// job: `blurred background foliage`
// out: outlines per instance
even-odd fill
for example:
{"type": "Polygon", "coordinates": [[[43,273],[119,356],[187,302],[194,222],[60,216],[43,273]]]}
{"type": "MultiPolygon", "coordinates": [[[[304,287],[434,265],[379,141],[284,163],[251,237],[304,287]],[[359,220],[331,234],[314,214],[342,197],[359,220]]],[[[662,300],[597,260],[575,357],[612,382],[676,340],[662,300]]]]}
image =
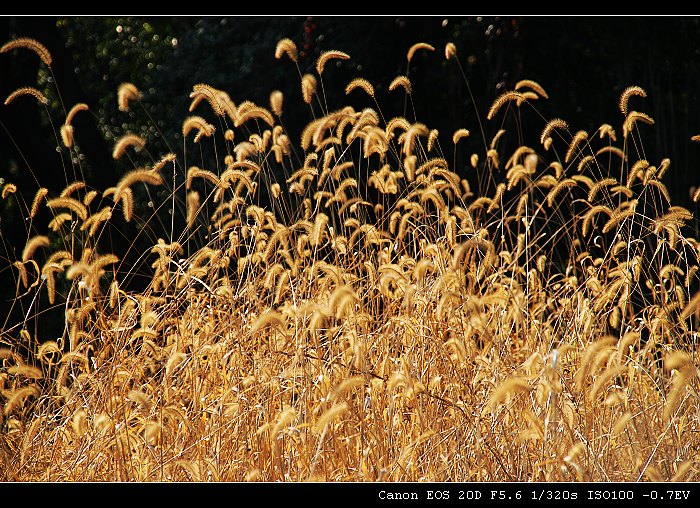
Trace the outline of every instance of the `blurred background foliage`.
{"type": "MultiPolygon", "coordinates": [[[[52,121],[34,101],[17,101],[0,109],[0,179],[17,184],[19,197],[30,203],[40,185],[56,193],[75,178],[82,178],[99,191],[113,185],[135,161],[110,157],[114,140],[130,131],[147,139],[147,154],[151,163],[167,152],[183,153],[182,122],[189,114],[191,86],[201,82],[226,91],[237,104],[246,99],[267,107],[272,89],[285,92],[284,125],[295,137],[314,115],[301,98],[300,76],[292,61],[274,59],[276,43],[285,36],[295,41],[300,51],[300,73],[315,73],[315,61],[323,50],[336,49],[349,53],[351,60],[337,62],[322,75],[328,111],[350,104],[357,109],[377,106],[363,93],[345,94],[345,86],[354,77],[366,77],[375,87],[377,100],[386,119],[402,114],[439,130],[448,160],[452,160],[451,135],[460,126],[472,130],[471,145],[456,159],[458,171],[466,167],[469,153],[483,149],[500,128],[515,127],[500,123],[503,117],[485,123],[486,114],[494,99],[522,79],[533,79],[544,87],[551,99],[537,102],[538,112],[521,117],[522,137],[510,136],[513,150],[520,142],[539,149],[539,135],[545,122],[557,116],[567,120],[573,132],[582,128],[592,135],[602,123],[611,123],[621,135],[623,117],[618,108],[619,95],[629,85],[640,85],[649,95],[634,106],[656,120],[656,126],[644,128],[642,149],[652,165],[667,157],[673,162],[664,180],[675,203],[696,211],[688,192],[700,183],[698,164],[700,145],[689,140],[700,131],[699,79],[700,75],[700,17],[573,17],[305,16],[201,17],[191,16],[129,17],[0,17],[0,44],[17,37],[33,37],[47,46],[54,58],[51,75],[31,52],[15,51],[0,55],[0,95],[4,98],[20,86],[37,86],[49,96],[52,121]],[[72,155],[59,146],[57,134],[66,110],[79,101],[89,104],[91,114],[78,114],[74,122],[78,149],[72,155]],[[128,80],[143,92],[141,104],[127,112],[117,110],[117,85],[128,80]],[[406,103],[403,93],[387,90],[392,79],[406,73],[412,82],[412,104],[406,103]],[[419,51],[407,67],[406,51],[417,41],[432,44],[436,52],[419,51]],[[444,58],[445,43],[454,42],[460,66],[444,58]],[[84,174],[69,174],[78,165],[84,174]],[[479,135],[480,122],[484,122],[484,137],[479,135]],[[60,96],[55,93],[54,80],[59,84],[60,96]]],[[[1,257],[11,262],[20,256],[28,235],[26,222],[10,199],[0,202],[1,257]]],[[[134,247],[135,237],[151,245],[158,234],[137,236],[138,224],[121,224],[108,239],[117,255],[134,247]]],[[[2,309],[14,298],[14,279],[7,269],[2,275],[2,309]]],[[[194,114],[209,114],[200,105],[194,114]]]]}

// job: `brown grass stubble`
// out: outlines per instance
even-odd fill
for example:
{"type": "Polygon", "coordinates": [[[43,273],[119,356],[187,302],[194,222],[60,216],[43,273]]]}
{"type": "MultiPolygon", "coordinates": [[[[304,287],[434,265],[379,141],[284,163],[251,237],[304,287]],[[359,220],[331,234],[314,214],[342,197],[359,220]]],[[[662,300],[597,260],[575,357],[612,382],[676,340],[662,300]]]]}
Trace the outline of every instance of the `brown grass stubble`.
{"type": "MultiPolygon", "coordinates": [[[[647,95],[639,86],[626,89],[619,101],[622,118],[593,132],[571,131],[566,121],[540,117],[535,102],[549,98],[541,85],[526,79],[494,100],[486,119],[501,126],[484,150],[465,154],[471,166],[459,169],[447,161],[439,132],[404,114],[385,118],[369,81],[353,76],[345,93],[363,89],[378,109],[326,108],[318,95],[329,60],[351,58],[338,50],[321,53],[314,74],[302,74],[293,40],[279,42],[274,57],[296,66],[302,86],[287,93],[323,113],[306,127],[297,146],[284,128],[281,90],[271,93],[272,112],[247,100],[237,105],[226,92],[202,83],[194,85],[190,113],[183,123],[186,147],[213,148],[213,136],[222,135],[227,151],[212,169],[188,150],[149,162],[144,139],[130,134],[115,142],[114,159],[129,153],[130,170],[112,189],[91,189],[83,182],[69,182],[59,197],[40,189],[27,207],[8,181],[2,199],[16,199],[32,220],[41,206],[53,212],[49,227],[30,221],[22,258],[9,264],[17,274],[17,295],[49,291],[52,305],[65,309],[66,330],[57,340],[31,336],[32,310],[21,323],[6,323],[2,332],[0,391],[3,479],[23,481],[277,481],[503,481],[617,481],[695,479],[698,405],[695,361],[697,241],[686,233],[692,213],[670,203],[661,179],[670,164],[642,159],[635,137],[654,120],[627,107],[647,95]],[[143,257],[151,264],[151,283],[140,293],[122,290],[124,268],[101,240],[102,228],[116,214],[133,221],[134,195],[163,186],[171,197],[159,206],[185,209],[187,228],[156,239],[143,257]],[[499,142],[522,114],[539,115],[543,131],[523,134],[534,144],[506,153],[499,142]],[[13,344],[32,344],[31,356],[21,357],[13,344]],[[172,186],[177,167],[188,176],[182,186],[172,186]]],[[[123,112],[145,100],[134,84],[121,83],[117,98],[123,112]]],[[[50,54],[42,45],[20,40],[2,49],[31,48],[50,66],[50,54]]],[[[409,78],[399,75],[389,88],[412,101],[409,78]]],[[[451,135],[455,157],[471,133],[462,126],[451,135]]],[[[444,56],[458,67],[457,47],[449,45],[444,56]]],[[[408,64],[416,50],[436,48],[419,42],[407,54],[408,64]]]]}

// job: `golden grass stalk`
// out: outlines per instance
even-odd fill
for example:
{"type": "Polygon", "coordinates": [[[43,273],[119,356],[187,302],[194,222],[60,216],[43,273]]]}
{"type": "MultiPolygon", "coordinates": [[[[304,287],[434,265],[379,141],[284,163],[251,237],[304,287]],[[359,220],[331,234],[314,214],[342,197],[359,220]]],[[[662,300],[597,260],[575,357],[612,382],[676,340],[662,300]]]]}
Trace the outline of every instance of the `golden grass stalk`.
{"type": "Polygon", "coordinates": [[[346,402],[341,402],[335,404],[330,408],[323,413],[319,417],[314,424],[313,428],[316,432],[321,433],[325,430],[327,426],[331,424],[334,420],[347,411],[348,411],[349,407],[346,402]]]}
{"type": "Polygon", "coordinates": [[[310,104],[315,93],[316,92],[317,82],[316,78],[310,74],[306,74],[302,77],[301,86],[303,99],[305,103],[310,104]]]}
{"type": "Polygon", "coordinates": [[[69,197],[57,197],[47,201],[47,206],[50,208],[67,208],[74,212],[82,221],[86,220],[88,216],[88,211],[85,205],[79,201],[73,198],[69,197]]]}
{"type": "Polygon", "coordinates": [[[292,40],[288,38],[284,38],[277,42],[275,53],[275,59],[281,59],[284,54],[286,54],[290,60],[296,63],[298,62],[298,53],[296,44],[292,40]]]}
{"type": "Polygon", "coordinates": [[[129,133],[122,136],[118,139],[114,146],[113,150],[112,155],[114,159],[118,159],[122,157],[126,151],[127,147],[134,147],[135,151],[139,151],[145,147],[146,143],[144,139],[137,135],[129,133]]]}
{"type": "Polygon", "coordinates": [[[89,230],[88,232],[89,236],[94,236],[96,233],[100,225],[108,221],[112,216],[112,208],[109,206],[105,206],[98,212],[94,213],[87,218],[83,223],[81,227],[81,231],[89,230]]]}
{"type": "Polygon", "coordinates": [[[617,342],[617,339],[611,336],[607,336],[599,339],[589,345],[586,349],[575,377],[576,386],[579,390],[583,389],[585,380],[590,373],[593,367],[605,359],[617,342]]]}
{"type": "Polygon", "coordinates": [[[626,160],[627,158],[624,152],[618,147],[610,145],[603,147],[596,152],[595,155],[597,157],[605,153],[609,153],[613,154],[617,156],[622,160],[626,160]]]}
{"type": "Polygon", "coordinates": [[[4,44],[0,49],[0,53],[4,53],[17,48],[25,48],[30,50],[37,54],[44,64],[50,67],[52,63],[52,56],[46,47],[35,39],[27,37],[20,37],[4,44]]]}
{"type": "MultiPolygon", "coordinates": [[[[468,179],[441,151],[436,128],[398,116],[385,123],[379,109],[319,111],[294,142],[280,125],[265,124],[281,111],[271,93],[270,112],[247,100],[236,107],[223,91],[203,87],[191,102],[216,101],[226,116],[207,147],[217,159],[211,172],[195,166],[199,153],[184,167],[169,153],[150,169],[141,166],[105,191],[130,220],[138,187],[173,180],[172,201],[182,212],[190,230],[144,217],[139,235],[154,235],[162,225],[167,237],[129,258],[109,254],[110,205],[93,213],[97,193],[80,180],[67,185],[57,200],[47,199],[49,227],[63,250],[51,254],[38,221],[28,221],[25,261],[13,261],[25,320],[5,326],[0,345],[26,343],[26,358],[4,346],[0,352],[0,421],[0,476],[21,480],[238,480],[293,481],[298,479],[442,481],[457,478],[562,481],[693,478],[693,416],[697,411],[694,345],[700,305],[700,293],[696,293],[698,242],[688,234],[693,210],[671,205],[661,177],[671,164],[663,159],[657,169],[645,160],[627,162],[625,155],[645,153],[638,144],[615,147],[613,127],[601,127],[590,146],[558,118],[546,125],[542,154],[527,146],[541,134],[520,128],[500,129],[480,156],[456,152],[468,130],[453,131],[455,164],[465,155],[476,170],[468,179]],[[66,313],[64,335],[43,343],[41,318],[48,307],[66,313]],[[37,244],[49,249],[41,269],[38,260],[37,244]],[[50,306],[32,298],[44,286],[50,306]],[[143,291],[129,284],[134,275],[144,278],[143,291]],[[10,399],[33,382],[37,391],[10,399]],[[550,143],[571,140],[560,154],[550,143]]],[[[525,79],[515,89],[528,102],[545,95],[525,79]]],[[[32,204],[34,217],[49,191],[39,189],[32,204]]],[[[407,77],[392,83],[411,91],[407,77]]],[[[6,205],[24,207],[24,201],[12,198],[6,205]]],[[[330,56],[314,69],[324,72],[330,56]]]]}
{"type": "Polygon", "coordinates": [[[168,162],[174,162],[176,159],[176,155],[172,153],[169,153],[165,155],[153,166],[152,171],[156,172],[161,170],[168,162]]]}
{"type": "Polygon", "coordinates": [[[595,402],[601,390],[615,378],[622,375],[627,372],[627,365],[620,365],[618,366],[612,366],[606,369],[603,373],[596,376],[593,384],[588,393],[588,400],[593,403],[595,402]]]}
{"type": "Polygon", "coordinates": [[[39,248],[45,248],[50,246],[50,241],[48,237],[43,235],[36,235],[28,240],[22,253],[22,262],[26,262],[33,257],[35,251],[39,248]]]}
{"type": "Polygon", "coordinates": [[[70,126],[74,117],[78,112],[84,111],[88,111],[89,109],[88,105],[84,103],[77,103],[71,108],[66,117],[65,124],[70,126]]]}
{"type": "Polygon", "coordinates": [[[203,118],[197,115],[192,115],[185,119],[182,125],[182,134],[185,138],[194,128],[198,131],[194,138],[194,142],[198,142],[203,136],[210,137],[213,135],[216,130],[215,126],[209,123],[203,118]]]}
{"type": "Polygon", "coordinates": [[[407,131],[400,136],[399,137],[398,141],[403,143],[403,148],[402,146],[403,153],[406,157],[410,157],[413,153],[416,141],[419,136],[425,136],[429,135],[429,130],[425,124],[418,122],[410,125],[407,131]]]}
{"type": "Polygon", "coordinates": [[[83,199],[83,203],[87,206],[91,204],[95,197],[97,197],[98,193],[96,190],[92,189],[86,193],[83,199]]]}
{"type": "MultiPolygon", "coordinates": [[[[588,154],[581,158],[577,167],[577,172],[581,173],[587,168],[592,166],[596,161],[595,156],[588,154]]],[[[586,176],[584,175],[577,175],[580,176],[586,176]]],[[[589,184],[589,189],[591,186],[589,184]]]]}
{"type": "Polygon", "coordinates": [[[494,136],[491,141],[489,147],[492,149],[496,149],[498,142],[503,135],[507,132],[505,129],[499,129],[499,131],[494,136]]]}
{"type": "Polygon", "coordinates": [[[678,467],[676,472],[670,481],[673,482],[680,482],[684,481],[684,478],[688,472],[692,470],[695,464],[695,460],[688,460],[681,463],[678,467]]]}
{"type": "MultiPolygon", "coordinates": [[[[283,97],[283,93],[278,90],[274,90],[270,95],[270,105],[271,109],[275,115],[280,116],[282,115],[283,97]]],[[[233,141],[233,138],[231,137],[230,141],[233,141]]]]}
{"type": "Polygon", "coordinates": [[[463,128],[459,128],[461,129],[456,130],[453,135],[452,140],[455,145],[459,142],[458,141],[469,136],[470,134],[469,130],[463,128]]]}
{"type": "Polygon", "coordinates": [[[133,196],[133,192],[131,188],[127,187],[120,189],[119,196],[119,201],[121,201],[122,207],[122,213],[124,218],[126,222],[130,222],[133,215],[134,200],[133,196]]]}
{"type": "Polygon", "coordinates": [[[565,157],[565,164],[571,161],[580,143],[588,139],[588,133],[583,130],[579,130],[574,136],[570,144],[565,157]]]}
{"type": "Polygon", "coordinates": [[[551,134],[555,129],[568,130],[569,126],[567,122],[560,118],[555,118],[547,122],[540,136],[540,141],[544,146],[546,139],[550,138],[551,134]]]}
{"type": "Polygon", "coordinates": [[[21,376],[26,378],[35,380],[43,378],[43,373],[41,369],[35,366],[20,364],[22,365],[17,365],[11,366],[6,369],[7,373],[13,376],[21,376]]]}
{"type": "Polygon", "coordinates": [[[664,175],[666,171],[670,168],[670,163],[671,163],[670,159],[666,158],[664,158],[661,162],[659,166],[658,170],[656,174],[656,178],[660,180],[664,175]]]}
{"type": "Polygon", "coordinates": [[[353,79],[346,87],[345,91],[346,95],[347,95],[356,88],[360,88],[366,92],[370,97],[374,98],[375,94],[373,86],[366,79],[358,77],[353,79]]]}
{"type": "Polygon", "coordinates": [[[488,403],[484,408],[484,412],[488,409],[495,410],[499,404],[507,400],[517,393],[522,393],[529,392],[532,388],[526,378],[517,376],[515,376],[507,379],[502,383],[496,387],[489,398],[488,403]]]}
{"type": "Polygon", "coordinates": [[[488,162],[493,169],[499,169],[499,155],[497,150],[493,148],[490,148],[487,152],[486,157],[488,162]]]}
{"type": "MultiPolygon", "coordinates": [[[[19,261],[12,262],[12,266],[16,267],[18,270],[20,278],[24,287],[27,288],[29,287],[29,278],[28,280],[29,275],[27,270],[23,262],[19,261]]],[[[39,271],[37,266],[37,272],[39,271]]]]}
{"type": "MultiPolygon", "coordinates": [[[[401,75],[393,79],[389,86],[389,90],[393,91],[400,86],[403,87],[406,93],[409,94],[411,93],[411,83],[408,77],[401,75]]],[[[387,132],[390,132],[390,130],[387,125],[387,132]]]]}
{"type": "Polygon", "coordinates": [[[326,64],[329,60],[334,59],[347,60],[351,57],[346,53],[341,51],[335,50],[323,51],[316,62],[316,70],[320,76],[323,72],[326,64]]]}
{"type": "Polygon", "coordinates": [[[160,174],[149,169],[145,168],[136,168],[126,173],[119,181],[117,185],[114,198],[118,200],[122,189],[133,186],[135,184],[140,182],[151,185],[163,185],[163,180],[160,174]]]}
{"type": "Polygon", "coordinates": [[[33,200],[30,212],[30,218],[34,218],[38,212],[42,200],[48,193],[48,189],[42,186],[37,192],[33,200]]]}
{"type": "Polygon", "coordinates": [[[284,330],[286,323],[285,317],[279,312],[272,310],[268,310],[256,319],[251,328],[251,333],[255,333],[267,327],[276,328],[284,330]]]}
{"type": "Polygon", "coordinates": [[[670,391],[667,397],[662,416],[664,421],[669,421],[673,415],[678,409],[686,394],[686,388],[692,379],[698,375],[697,369],[692,359],[687,353],[680,351],[671,351],[665,359],[664,363],[664,367],[675,372],[670,391]]]}
{"type": "Polygon", "coordinates": [[[34,397],[38,396],[40,392],[36,385],[32,384],[32,385],[24,387],[10,393],[4,406],[3,410],[3,414],[7,416],[23,404],[30,397],[34,397]]]}
{"type": "Polygon", "coordinates": [[[70,221],[72,218],[72,214],[65,212],[55,215],[54,218],[49,222],[48,227],[54,231],[58,231],[66,221],[70,221]]]}
{"type": "Polygon", "coordinates": [[[220,91],[209,85],[202,83],[198,83],[193,86],[193,90],[189,96],[193,101],[189,109],[190,113],[193,110],[197,103],[203,99],[207,101],[216,115],[221,116],[225,116],[225,111],[220,101],[220,91]]]}
{"type": "Polygon", "coordinates": [[[334,400],[338,400],[342,398],[346,393],[357,387],[365,384],[365,377],[357,375],[349,377],[341,381],[334,389],[330,397],[334,400]]]}
{"type": "Polygon", "coordinates": [[[68,124],[63,124],[60,129],[60,133],[63,144],[68,148],[73,147],[73,135],[74,131],[73,126],[68,124]]]}
{"type": "Polygon", "coordinates": [[[625,430],[632,419],[634,415],[629,411],[625,411],[616,421],[613,427],[611,434],[616,437],[622,434],[625,430]]]}
{"type": "MultiPolygon", "coordinates": [[[[258,119],[262,120],[270,126],[274,126],[274,118],[268,110],[260,106],[254,105],[250,105],[244,109],[240,108],[234,123],[236,127],[240,126],[251,120],[258,119]]],[[[242,147],[242,144],[238,145],[242,147]]]]}
{"type": "Polygon", "coordinates": [[[598,181],[589,189],[588,200],[591,204],[594,201],[597,195],[603,188],[611,186],[618,184],[617,180],[614,178],[605,178],[598,181]]]}
{"type": "Polygon", "coordinates": [[[60,197],[70,197],[72,193],[81,189],[85,188],[86,185],[84,181],[77,181],[73,182],[65,187],[60,193],[60,197]]]}
{"type": "Polygon", "coordinates": [[[684,320],[691,316],[691,315],[696,314],[700,311],[700,291],[691,298],[683,309],[681,313],[680,318],[684,320]]]}
{"type": "Polygon", "coordinates": [[[187,170],[186,187],[188,189],[190,189],[195,178],[204,178],[212,183],[219,188],[220,184],[220,181],[218,176],[211,171],[194,166],[192,166],[187,170]]]}
{"type": "Polygon", "coordinates": [[[410,64],[410,62],[417,51],[420,50],[434,51],[435,50],[434,46],[424,42],[420,42],[412,45],[409,49],[407,53],[407,60],[410,64]]]}
{"type": "Polygon", "coordinates": [[[37,99],[40,103],[45,105],[49,102],[47,98],[38,90],[33,87],[27,86],[19,88],[13,92],[5,99],[4,104],[8,105],[18,97],[26,95],[31,95],[37,99]]]}
{"type": "Polygon", "coordinates": [[[628,86],[623,92],[620,97],[619,104],[619,109],[623,115],[628,115],[628,103],[630,98],[634,95],[643,97],[647,97],[645,90],[638,86],[628,86]]]}
{"type": "Polygon", "coordinates": [[[75,435],[79,437],[83,436],[87,432],[88,428],[87,419],[87,414],[85,410],[79,409],[74,413],[71,421],[72,429],[75,435]]]}
{"type": "Polygon", "coordinates": [[[598,131],[600,140],[606,136],[612,141],[617,141],[616,136],[614,128],[610,124],[604,123],[599,127],[598,131]]]}
{"type": "Polygon", "coordinates": [[[286,406],[280,413],[275,424],[275,425],[270,433],[271,439],[277,439],[278,436],[283,429],[288,426],[297,418],[298,414],[294,408],[290,406],[286,406]]]}
{"type": "Polygon", "coordinates": [[[177,368],[187,361],[188,357],[186,353],[173,349],[172,353],[169,355],[167,360],[165,364],[165,372],[166,376],[173,375],[177,368]]]}
{"type": "Polygon", "coordinates": [[[131,101],[137,101],[141,99],[142,95],[141,93],[135,85],[129,82],[125,82],[120,84],[117,91],[117,95],[118,109],[123,112],[127,112],[129,109],[129,105],[131,101]]]}
{"type": "Polygon", "coordinates": [[[528,79],[524,79],[517,82],[514,88],[515,90],[519,90],[522,88],[529,88],[540,96],[545,98],[549,98],[548,94],[540,84],[533,80],[528,79]]]}
{"type": "Polygon", "coordinates": [[[523,101],[526,99],[522,93],[514,91],[507,91],[502,94],[497,98],[494,101],[491,106],[487,115],[488,120],[494,119],[493,118],[504,105],[511,101],[523,101]]]}
{"type": "Polygon", "coordinates": [[[632,111],[627,116],[623,124],[623,136],[626,137],[631,132],[635,125],[639,121],[651,125],[652,125],[656,122],[650,116],[642,112],[632,111]]]}

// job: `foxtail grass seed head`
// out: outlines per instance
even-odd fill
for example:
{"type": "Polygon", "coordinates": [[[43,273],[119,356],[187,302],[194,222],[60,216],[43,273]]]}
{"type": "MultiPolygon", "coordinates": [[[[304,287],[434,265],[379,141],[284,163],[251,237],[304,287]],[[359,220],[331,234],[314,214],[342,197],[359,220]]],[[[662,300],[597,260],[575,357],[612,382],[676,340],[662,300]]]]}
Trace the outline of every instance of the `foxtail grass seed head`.
{"type": "Polygon", "coordinates": [[[145,140],[139,136],[134,134],[126,134],[119,138],[115,144],[113,149],[112,156],[115,159],[120,159],[124,154],[129,147],[133,147],[134,150],[138,152],[144,148],[146,144],[145,140]]]}
{"type": "Polygon", "coordinates": [[[123,112],[129,111],[130,102],[139,100],[142,98],[142,94],[135,85],[129,82],[124,82],[119,85],[117,95],[118,109],[123,112]]]}
{"type": "Polygon", "coordinates": [[[540,138],[540,142],[544,145],[546,140],[550,138],[552,133],[555,129],[568,130],[569,126],[567,122],[560,118],[555,118],[547,122],[541,134],[540,138]]]}
{"type": "Polygon", "coordinates": [[[49,192],[47,188],[43,187],[37,191],[33,200],[30,212],[30,217],[33,218],[35,217],[39,210],[40,205],[42,201],[46,196],[49,192]]]}
{"type": "Polygon", "coordinates": [[[157,172],[164,168],[166,164],[171,162],[175,162],[177,158],[175,154],[169,153],[165,155],[153,166],[152,171],[157,172]]]}
{"type": "Polygon", "coordinates": [[[68,148],[73,147],[73,134],[74,130],[72,125],[66,124],[61,126],[60,133],[63,144],[68,148]]]}
{"type": "Polygon", "coordinates": [[[571,161],[579,149],[580,151],[579,145],[588,139],[588,133],[583,130],[579,130],[574,136],[570,144],[565,157],[565,164],[571,161]]]}
{"type": "Polygon", "coordinates": [[[370,97],[374,98],[375,93],[374,88],[366,79],[362,78],[355,78],[347,85],[345,91],[346,95],[350,94],[351,91],[357,88],[360,88],[366,92],[370,97]]]}
{"type": "Polygon", "coordinates": [[[189,110],[192,112],[198,103],[202,100],[206,100],[215,114],[219,116],[224,116],[226,112],[224,105],[225,102],[230,102],[230,99],[226,93],[211,86],[205,83],[199,83],[194,85],[189,97],[193,100],[189,110]]]}
{"type": "Polygon", "coordinates": [[[197,133],[193,139],[196,144],[202,137],[212,137],[216,131],[216,127],[208,122],[202,117],[198,115],[193,115],[186,118],[182,125],[182,133],[183,137],[187,137],[192,130],[197,130],[197,133]]]}
{"type": "Polygon", "coordinates": [[[466,129],[462,128],[454,132],[452,139],[454,144],[456,145],[459,141],[461,139],[466,138],[470,135],[470,131],[466,129]]]}
{"type": "Polygon", "coordinates": [[[335,50],[331,50],[322,52],[318,58],[316,64],[316,69],[319,76],[322,75],[326,65],[329,60],[333,59],[346,60],[350,59],[350,56],[346,53],[341,51],[335,50]]]}
{"type": "Polygon", "coordinates": [[[520,102],[526,100],[526,97],[521,93],[514,91],[509,91],[500,95],[493,103],[487,115],[487,119],[491,120],[504,105],[511,101],[516,101],[520,102]]]}
{"type": "Polygon", "coordinates": [[[435,50],[434,46],[424,42],[420,42],[415,44],[410,47],[407,53],[407,61],[410,63],[414,56],[417,51],[422,50],[433,51],[435,50]]]}
{"type": "Polygon", "coordinates": [[[696,187],[698,188],[693,187],[692,189],[691,187],[691,198],[693,202],[696,202],[700,201],[700,186],[696,187]]]}
{"type": "Polygon", "coordinates": [[[0,49],[0,53],[5,53],[14,49],[21,48],[25,48],[30,50],[37,54],[41,60],[46,66],[51,67],[52,63],[52,56],[46,47],[41,43],[33,38],[25,37],[20,37],[4,44],[0,49]]]}
{"type": "Polygon", "coordinates": [[[305,74],[302,78],[301,84],[303,100],[308,104],[310,104],[315,93],[316,92],[317,82],[316,78],[310,74],[305,74]]]}
{"type": "Polygon", "coordinates": [[[393,79],[389,86],[389,90],[394,90],[399,87],[403,87],[406,93],[409,94],[411,93],[411,84],[410,80],[406,76],[400,75],[393,79]]]}
{"type": "Polygon", "coordinates": [[[71,108],[66,117],[65,124],[70,126],[75,115],[79,112],[84,111],[88,111],[89,109],[88,105],[84,103],[77,103],[71,108]]]}
{"type": "Polygon", "coordinates": [[[640,121],[645,124],[652,125],[655,123],[654,119],[645,113],[635,111],[631,111],[627,116],[623,124],[623,135],[626,139],[627,136],[632,130],[637,122],[640,121]]]}
{"type": "Polygon", "coordinates": [[[13,92],[5,99],[4,104],[7,105],[14,101],[18,97],[26,95],[30,95],[34,97],[40,104],[46,105],[49,103],[48,99],[37,89],[33,87],[28,86],[26,87],[22,87],[18,89],[13,92]]]}
{"type": "Polygon", "coordinates": [[[282,116],[283,98],[283,93],[278,90],[274,90],[270,96],[270,106],[273,113],[278,116],[282,116]]]}
{"type": "Polygon", "coordinates": [[[348,402],[341,402],[335,404],[329,409],[322,414],[314,424],[314,430],[319,433],[323,432],[326,428],[329,425],[339,418],[347,411],[349,410],[348,402]]]}
{"type": "Polygon", "coordinates": [[[27,243],[22,253],[22,261],[25,262],[32,258],[35,252],[39,248],[45,248],[50,245],[50,241],[48,237],[43,235],[38,235],[31,238],[27,243]]]}
{"type": "Polygon", "coordinates": [[[283,55],[287,55],[289,59],[296,63],[298,60],[298,53],[296,44],[292,40],[288,38],[282,38],[277,44],[275,52],[275,59],[281,59],[283,55]]]}
{"type": "Polygon", "coordinates": [[[540,84],[533,80],[528,79],[524,79],[517,82],[514,88],[515,90],[519,90],[523,88],[528,88],[535,92],[539,96],[547,99],[549,97],[545,90],[540,84]]]}
{"type": "Polygon", "coordinates": [[[621,95],[619,102],[619,109],[623,115],[628,115],[628,103],[631,97],[637,95],[635,96],[646,97],[647,95],[645,90],[638,86],[630,86],[625,89],[621,95]]]}

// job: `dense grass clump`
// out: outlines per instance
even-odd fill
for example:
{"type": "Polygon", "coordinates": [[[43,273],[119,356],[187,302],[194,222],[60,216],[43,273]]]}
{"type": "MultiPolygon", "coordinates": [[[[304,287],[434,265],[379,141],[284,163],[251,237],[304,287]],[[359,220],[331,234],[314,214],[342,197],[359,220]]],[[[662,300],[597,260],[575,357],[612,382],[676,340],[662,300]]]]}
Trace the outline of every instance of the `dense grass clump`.
{"type": "MultiPolygon", "coordinates": [[[[325,103],[323,76],[336,70],[329,62],[352,58],[338,49],[323,52],[311,74],[298,67],[296,43],[283,38],[274,50],[279,63],[299,72],[289,91],[271,90],[270,105],[259,105],[203,83],[193,83],[190,112],[182,124],[182,147],[154,155],[143,138],[129,133],[116,141],[112,155],[130,166],[113,188],[97,189],[81,179],[80,157],[64,173],[76,175],[58,196],[41,187],[32,202],[24,202],[11,181],[1,190],[27,220],[27,238],[20,258],[2,261],[15,275],[18,301],[48,301],[46,310],[29,304],[20,322],[6,322],[0,333],[0,470],[4,480],[93,481],[624,481],[697,480],[698,420],[700,409],[696,364],[698,242],[691,235],[692,212],[672,203],[662,179],[671,171],[670,160],[642,151],[641,131],[655,127],[644,109],[645,90],[632,85],[618,98],[620,115],[591,133],[574,128],[564,118],[543,118],[536,105],[550,98],[541,83],[525,79],[495,99],[484,118],[467,119],[451,133],[439,132],[413,116],[409,73],[395,78],[388,91],[405,97],[403,112],[383,110],[371,82],[355,76],[344,89],[348,100],[360,96],[369,107],[325,103]],[[313,119],[297,134],[285,128],[285,96],[305,102],[313,119]],[[114,252],[108,228],[137,222],[140,233],[130,252],[114,252]],[[61,337],[37,337],[35,323],[49,310],[66,315],[61,337]]],[[[87,104],[68,105],[56,131],[63,150],[74,151],[81,135],[70,124],[74,114],[90,114],[87,104]]],[[[407,61],[424,50],[462,70],[454,43],[440,50],[425,42],[408,49],[407,61]]],[[[123,83],[116,97],[122,112],[138,107],[143,98],[135,84],[123,83]]],[[[1,51],[33,50],[50,71],[50,53],[35,40],[15,40],[1,51]]],[[[28,86],[7,97],[5,108],[17,100],[46,101],[42,91],[28,86]]]]}

